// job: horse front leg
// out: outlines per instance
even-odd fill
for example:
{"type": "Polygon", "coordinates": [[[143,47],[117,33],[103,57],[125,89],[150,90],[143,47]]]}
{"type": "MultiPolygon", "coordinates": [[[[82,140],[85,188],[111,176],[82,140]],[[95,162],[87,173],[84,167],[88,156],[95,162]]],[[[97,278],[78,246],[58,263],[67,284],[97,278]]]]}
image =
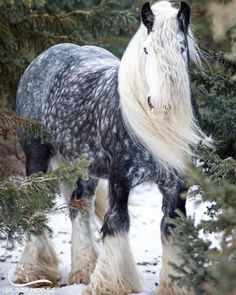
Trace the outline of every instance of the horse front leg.
{"type": "Polygon", "coordinates": [[[82,295],[126,295],[132,293],[137,293],[141,291],[141,287],[134,259],[131,252],[128,237],[129,226],[128,203],[128,199],[130,188],[129,182],[126,178],[118,177],[113,174],[110,178],[109,183],[109,208],[104,220],[104,223],[102,228],[103,238],[103,245],[98,257],[98,260],[94,272],[91,277],[90,283],[84,291],[82,295]]]}
{"type": "Polygon", "coordinates": [[[171,187],[159,187],[163,195],[163,204],[164,216],[161,223],[162,253],[162,267],[160,275],[160,281],[157,294],[160,295],[194,295],[194,292],[185,288],[185,286],[180,286],[173,282],[170,276],[180,276],[171,264],[176,264],[174,265],[181,266],[182,262],[180,255],[180,250],[173,243],[173,238],[171,235],[169,230],[172,225],[168,224],[167,218],[176,218],[177,216],[176,212],[177,209],[183,213],[186,217],[186,212],[185,205],[186,201],[181,197],[181,193],[187,190],[184,186],[182,181],[176,180],[171,187]]]}

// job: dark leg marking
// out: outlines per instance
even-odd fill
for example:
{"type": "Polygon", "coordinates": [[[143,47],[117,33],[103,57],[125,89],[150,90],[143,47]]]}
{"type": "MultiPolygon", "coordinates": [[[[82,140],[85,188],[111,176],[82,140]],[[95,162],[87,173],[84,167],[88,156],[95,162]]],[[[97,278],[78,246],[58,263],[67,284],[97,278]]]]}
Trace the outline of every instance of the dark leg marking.
{"type": "Polygon", "coordinates": [[[128,179],[124,177],[117,177],[114,170],[110,177],[109,184],[109,207],[108,211],[105,216],[104,223],[101,230],[103,234],[103,239],[107,235],[113,235],[118,232],[122,232],[127,233],[129,230],[130,223],[128,211],[128,200],[130,189],[130,185],[128,179]]]}
{"type": "Polygon", "coordinates": [[[167,223],[166,219],[169,218],[175,218],[179,215],[176,212],[177,209],[181,212],[186,216],[186,209],[185,207],[186,201],[185,199],[181,197],[181,194],[187,191],[187,189],[184,184],[184,182],[178,179],[174,182],[172,187],[160,187],[160,191],[162,192],[163,196],[163,203],[162,207],[164,212],[164,215],[161,222],[161,228],[162,238],[166,238],[170,235],[169,228],[174,226],[167,223]]]}
{"type": "Polygon", "coordinates": [[[75,219],[77,216],[79,211],[82,211],[87,209],[86,204],[87,206],[89,205],[85,202],[92,199],[91,198],[95,195],[95,191],[98,184],[98,180],[91,178],[87,179],[89,180],[84,180],[78,179],[76,189],[73,191],[70,202],[70,216],[71,220],[75,219]]]}
{"type": "Polygon", "coordinates": [[[42,172],[46,173],[48,168],[49,163],[51,158],[55,153],[54,149],[53,149],[52,145],[48,144],[42,144],[40,138],[32,138],[30,143],[28,143],[25,139],[21,140],[21,144],[26,157],[26,175],[29,176],[35,173],[42,172]]]}
{"type": "MultiPolygon", "coordinates": [[[[49,238],[45,235],[41,235],[37,236],[32,235],[29,240],[21,256],[19,263],[23,265],[25,269],[29,271],[29,281],[33,281],[41,279],[46,279],[50,281],[55,285],[60,278],[59,270],[58,265],[59,265],[59,261],[51,243],[49,238]],[[41,251],[43,247],[44,251],[41,251]]],[[[40,138],[33,138],[29,143],[24,139],[21,140],[21,144],[25,154],[26,158],[26,171],[27,177],[35,173],[42,172],[46,173],[48,168],[49,162],[51,158],[54,154],[54,148],[49,144],[42,144],[40,138]]],[[[21,273],[16,272],[19,283],[25,283],[24,278],[21,278],[21,273]]]]}

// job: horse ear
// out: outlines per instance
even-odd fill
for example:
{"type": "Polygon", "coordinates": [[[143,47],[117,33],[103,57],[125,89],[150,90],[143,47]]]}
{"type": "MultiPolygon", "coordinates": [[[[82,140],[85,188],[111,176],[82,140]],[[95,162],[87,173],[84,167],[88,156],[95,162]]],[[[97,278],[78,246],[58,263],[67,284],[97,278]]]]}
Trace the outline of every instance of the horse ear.
{"type": "Polygon", "coordinates": [[[147,29],[148,31],[148,35],[152,30],[152,29],[154,22],[154,15],[151,9],[150,3],[148,2],[144,3],[144,4],[141,9],[141,19],[143,23],[147,29]]]}
{"type": "Polygon", "coordinates": [[[178,12],[177,16],[180,26],[181,30],[186,34],[188,30],[189,25],[190,23],[191,11],[190,7],[186,2],[182,1],[178,12]]]}

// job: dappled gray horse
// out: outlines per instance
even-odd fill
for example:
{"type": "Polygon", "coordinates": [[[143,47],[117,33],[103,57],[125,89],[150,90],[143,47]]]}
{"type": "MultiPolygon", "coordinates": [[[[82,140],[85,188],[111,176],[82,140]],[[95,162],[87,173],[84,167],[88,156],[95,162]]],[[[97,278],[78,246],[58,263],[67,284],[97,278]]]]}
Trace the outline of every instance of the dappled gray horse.
{"type": "MultiPolygon", "coordinates": [[[[204,136],[197,122],[198,110],[195,102],[191,97],[189,72],[189,59],[200,65],[198,50],[189,26],[190,20],[190,8],[185,2],[181,2],[180,8],[176,9],[167,0],[150,5],[147,1],[141,9],[141,26],[133,37],[120,61],[112,54],[103,48],[92,46],[79,46],[71,44],[61,44],[51,47],[34,60],[25,72],[20,82],[17,95],[17,111],[19,115],[34,120],[41,121],[53,137],[53,143],[43,143],[40,138],[35,138],[29,143],[21,135],[21,141],[26,157],[26,170],[28,175],[42,171],[46,173],[50,162],[58,153],[66,161],[72,161],[84,153],[91,162],[88,181],[78,180],[77,187],[71,196],[72,200],[87,200],[90,206],[86,212],[71,210],[72,230],[72,267],[69,283],[84,283],[89,284],[83,294],[107,294],[118,295],[140,292],[142,289],[131,252],[128,239],[129,224],[128,203],[130,190],[143,182],[156,182],[163,195],[163,208],[164,216],[162,222],[163,260],[159,290],[159,294],[190,294],[190,292],[173,284],[168,275],[174,272],[169,263],[178,261],[168,228],[167,217],[175,217],[175,210],[179,208],[185,215],[185,201],[180,198],[180,193],[185,189],[184,185],[186,162],[192,155],[190,146],[194,147],[204,136]],[[109,187],[108,193],[109,205],[102,228],[103,244],[98,256],[94,245],[93,234],[90,227],[94,196],[99,177],[108,179],[109,187]]],[[[30,239],[20,261],[31,269],[32,278],[46,278],[54,282],[59,278],[58,263],[55,253],[46,236],[35,236],[30,239]],[[42,254],[39,249],[44,249],[42,254]]]]}

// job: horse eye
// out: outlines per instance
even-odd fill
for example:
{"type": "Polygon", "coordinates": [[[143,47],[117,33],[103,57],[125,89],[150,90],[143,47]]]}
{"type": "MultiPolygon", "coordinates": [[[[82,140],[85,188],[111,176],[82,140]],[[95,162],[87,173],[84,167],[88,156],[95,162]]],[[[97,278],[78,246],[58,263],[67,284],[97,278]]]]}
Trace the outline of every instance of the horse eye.
{"type": "Polygon", "coordinates": [[[148,52],[146,47],[144,47],[144,50],[145,54],[148,54],[148,52]]]}
{"type": "Polygon", "coordinates": [[[185,48],[181,47],[181,54],[186,51],[185,48]]]}

